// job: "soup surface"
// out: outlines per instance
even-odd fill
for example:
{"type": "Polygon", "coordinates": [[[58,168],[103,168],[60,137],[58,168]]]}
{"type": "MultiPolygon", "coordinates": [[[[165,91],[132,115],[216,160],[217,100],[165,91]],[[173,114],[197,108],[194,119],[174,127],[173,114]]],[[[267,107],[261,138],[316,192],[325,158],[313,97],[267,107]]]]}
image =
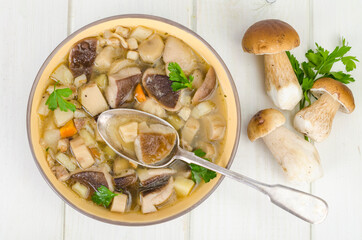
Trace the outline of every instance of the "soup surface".
{"type": "Polygon", "coordinates": [[[148,164],[156,163],[169,154],[176,142],[175,129],[179,133],[181,147],[194,153],[198,156],[214,162],[222,151],[226,130],[226,114],[225,97],[213,68],[181,39],[140,26],[134,27],[117,26],[113,29],[108,29],[96,36],[90,36],[74,44],[62,63],[53,72],[49,77],[49,84],[45,91],[38,110],[42,134],[40,143],[44,149],[50,167],[57,178],[82,198],[93,202],[114,212],[125,213],[132,211],[139,211],[145,214],[156,211],[188,196],[201,184],[206,183],[216,176],[216,173],[193,164],[176,161],[168,168],[158,169],[147,169],[118,156],[104,141],[99,134],[96,125],[97,116],[104,111],[113,108],[133,108],[153,114],[169,122],[175,130],[145,119],[132,117],[114,118],[106,131],[116,145],[130,156],[148,164]]]}

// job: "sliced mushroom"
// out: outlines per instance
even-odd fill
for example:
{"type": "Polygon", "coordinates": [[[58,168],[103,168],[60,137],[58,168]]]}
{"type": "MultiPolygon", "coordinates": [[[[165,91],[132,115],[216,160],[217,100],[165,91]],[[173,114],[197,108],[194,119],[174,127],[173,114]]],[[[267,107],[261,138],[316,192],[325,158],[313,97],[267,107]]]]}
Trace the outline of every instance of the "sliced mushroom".
{"type": "Polygon", "coordinates": [[[119,175],[114,177],[115,188],[118,190],[124,189],[133,184],[136,183],[137,179],[136,171],[133,169],[125,169],[127,170],[123,170],[119,175]]]}
{"type": "Polygon", "coordinates": [[[136,102],[135,107],[135,108],[152,114],[157,116],[161,118],[166,118],[167,116],[165,109],[163,108],[161,104],[160,104],[155,100],[151,98],[147,98],[146,101],[140,103],[136,102]]]}
{"type": "Polygon", "coordinates": [[[158,34],[154,34],[146,40],[141,43],[138,48],[139,53],[142,60],[147,63],[153,63],[159,59],[162,55],[164,48],[164,44],[162,39],[158,34]]]}
{"type": "Polygon", "coordinates": [[[115,193],[118,194],[118,195],[113,198],[111,208],[110,206],[110,211],[114,212],[118,212],[123,213],[127,210],[128,200],[128,195],[120,193],[115,193]]]}
{"type": "Polygon", "coordinates": [[[92,71],[92,67],[96,57],[97,39],[95,38],[86,38],[74,44],[69,54],[69,67],[74,77],[77,77],[83,74],[85,74],[89,80],[92,71]]]}
{"type": "Polygon", "coordinates": [[[207,134],[209,139],[212,140],[221,140],[224,136],[226,128],[225,120],[224,119],[220,114],[212,114],[214,115],[209,115],[204,118],[204,122],[207,128],[207,134]]]}
{"type": "Polygon", "coordinates": [[[199,69],[195,69],[197,70],[193,71],[191,75],[193,76],[192,87],[196,89],[197,89],[202,85],[204,77],[202,71],[199,69]]]}
{"type": "Polygon", "coordinates": [[[138,169],[137,171],[141,186],[150,188],[153,187],[161,185],[168,181],[168,179],[177,172],[173,169],[167,168],[161,168],[159,169],[138,169]]]}
{"type": "Polygon", "coordinates": [[[106,88],[105,93],[106,98],[111,108],[116,108],[121,106],[129,97],[133,92],[134,87],[140,82],[141,78],[141,70],[136,67],[128,67],[130,68],[125,68],[121,70],[117,73],[109,76],[109,86],[106,88]]]}
{"type": "Polygon", "coordinates": [[[198,103],[206,100],[210,98],[217,86],[216,75],[215,71],[213,67],[210,67],[206,75],[205,79],[202,84],[197,90],[194,95],[192,101],[193,104],[197,104],[198,103]]]}
{"type": "Polygon", "coordinates": [[[57,165],[59,166],[55,166],[53,169],[58,180],[63,181],[67,181],[70,177],[70,175],[65,167],[61,165],[57,165]]]}
{"type": "Polygon", "coordinates": [[[166,185],[153,189],[142,191],[140,194],[140,203],[142,206],[142,212],[144,213],[148,213],[157,211],[157,207],[166,202],[173,196],[174,192],[173,181],[174,183],[172,176],[168,181],[166,185]]]}
{"type": "Polygon", "coordinates": [[[108,188],[109,190],[113,192],[114,190],[114,186],[112,181],[112,177],[108,172],[103,169],[96,168],[92,168],[84,171],[78,171],[71,174],[71,180],[74,180],[84,184],[88,186],[91,190],[96,191],[100,186],[104,186],[108,188]]]}
{"type": "Polygon", "coordinates": [[[94,62],[94,64],[98,70],[102,71],[106,71],[110,68],[113,61],[116,57],[120,56],[121,50],[120,48],[116,48],[111,46],[108,46],[102,49],[102,50],[97,56],[94,62]]]}
{"type": "Polygon", "coordinates": [[[186,75],[190,75],[194,69],[196,69],[197,65],[197,61],[194,53],[192,49],[182,41],[179,39],[172,36],[169,36],[166,41],[163,55],[163,59],[166,64],[166,70],[168,66],[168,63],[173,62],[177,62],[185,73],[186,75]]]}
{"type": "Polygon", "coordinates": [[[149,128],[146,124],[140,124],[139,129],[139,133],[134,143],[135,152],[137,157],[139,161],[149,164],[153,164],[158,162],[162,160],[169,155],[173,148],[176,142],[176,134],[174,130],[169,127],[159,124],[151,124],[149,128]]]}
{"type": "Polygon", "coordinates": [[[210,160],[214,160],[216,158],[217,154],[217,149],[213,143],[211,142],[201,141],[196,143],[196,147],[201,149],[206,153],[205,158],[209,159],[210,160]]]}
{"type": "Polygon", "coordinates": [[[117,73],[121,70],[127,67],[132,67],[136,66],[135,62],[131,60],[127,59],[120,59],[118,60],[117,60],[112,63],[108,73],[110,75],[117,73]]]}
{"type": "Polygon", "coordinates": [[[142,79],[142,83],[149,96],[153,98],[163,106],[166,110],[171,111],[177,111],[181,108],[180,99],[180,91],[174,92],[171,86],[172,82],[167,75],[163,75],[161,71],[153,68],[148,68],[144,73],[142,79]]]}

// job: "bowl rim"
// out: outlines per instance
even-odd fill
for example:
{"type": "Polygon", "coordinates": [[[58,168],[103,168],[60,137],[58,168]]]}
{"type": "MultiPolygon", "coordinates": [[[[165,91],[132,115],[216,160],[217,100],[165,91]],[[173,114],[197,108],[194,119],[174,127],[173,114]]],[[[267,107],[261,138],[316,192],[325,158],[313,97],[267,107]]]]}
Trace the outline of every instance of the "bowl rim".
{"type": "Polygon", "coordinates": [[[72,38],[86,29],[101,23],[113,20],[125,18],[140,18],[154,20],[166,23],[176,27],[192,35],[202,42],[214,55],[220,63],[227,75],[234,95],[237,114],[237,132],[233,148],[228,162],[225,168],[229,169],[233,162],[238,148],[241,132],[241,113],[239,97],[235,83],[228,68],[222,59],[212,46],[196,33],[192,30],[183,25],[168,19],[162,17],[146,14],[121,14],[100,19],[90,23],[80,28],[66,37],[49,55],[41,66],[35,78],[28,98],[26,119],[27,135],[28,140],[32,156],[35,163],[43,178],[55,193],[67,204],[80,213],[93,219],[110,224],[125,226],[145,226],[163,223],[177,218],[193,210],[208,198],[216,189],[221,183],[225,176],[221,175],[218,181],[211,190],[193,205],[178,213],[157,221],[138,223],[134,223],[115,221],[110,220],[94,215],[82,210],[70,201],[69,201],[61,194],[47,177],[35,155],[33,144],[31,138],[31,129],[30,125],[31,121],[31,111],[33,103],[34,94],[44,70],[54,56],[64,44],[71,40],[72,38]]]}

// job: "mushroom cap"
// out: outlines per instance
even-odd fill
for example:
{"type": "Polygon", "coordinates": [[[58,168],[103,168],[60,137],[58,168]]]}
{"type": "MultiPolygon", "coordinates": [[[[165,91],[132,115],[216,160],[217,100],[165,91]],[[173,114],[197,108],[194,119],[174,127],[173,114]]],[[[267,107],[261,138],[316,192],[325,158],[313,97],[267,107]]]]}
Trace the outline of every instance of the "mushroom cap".
{"type": "Polygon", "coordinates": [[[344,84],[336,80],[329,78],[321,78],[314,83],[312,89],[310,90],[315,97],[318,98],[325,93],[326,93],[330,94],[333,98],[341,104],[340,109],[340,111],[347,113],[350,113],[354,111],[355,107],[354,98],[352,93],[350,89],[344,84]]]}
{"type": "Polygon", "coordinates": [[[271,109],[265,109],[258,112],[253,116],[248,125],[247,132],[249,138],[252,142],[261,137],[264,137],[277,128],[281,126],[285,123],[286,119],[283,114],[279,111],[275,109],[269,108],[271,109]]]}
{"type": "Polygon", "coordinates": [[[243,37],[242,42],[242,46],[244,51],[249,53],[258,54],[273,54],[281,52],[290,50],[299,46],[300,44],[300,39],[298,34],[294,28],[287,23],[280,20],[274,19],[269,19],[257,22],[248,28],[243,37]]]}

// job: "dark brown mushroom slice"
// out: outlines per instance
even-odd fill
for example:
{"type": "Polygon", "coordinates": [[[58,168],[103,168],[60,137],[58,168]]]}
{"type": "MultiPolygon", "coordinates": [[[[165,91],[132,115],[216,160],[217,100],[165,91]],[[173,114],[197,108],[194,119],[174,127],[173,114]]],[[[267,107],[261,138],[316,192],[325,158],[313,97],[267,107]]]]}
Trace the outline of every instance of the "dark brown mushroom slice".
{"type": "Polygon", "coordinates": [[[132,185],[136,183],[137,179],[137,177],[136,173],[134,169],[126,169],[128,170],[124,170],[120,175],[114,177],[115,188],[118,190],[123,190],[132,185]]]}
{"type": "Polygon", "coordinates": [[[146,188],[152,188],[163,185],[168,182],[169,178],[174,174],[177,172],[173,169],[167,168],[162,168],[160,169],[142,169],[138,171],[138,175],[140,182],[141,187],[146,188]]]}
{"type": "Polygon", "coordinates": [[[140,69],[136,67],[129,67],[122,70],[115,74],[110,75],[108,79],[109,79],[109,85],[106,89],[105,93],[107,101],[111,108],[116,108],[121,106],[129,97],[132,94],[135,87],[141,80],[142,75],[140,69]]]}
{"type": "Polygon", "coordinates": [[[216,75],[215,71],[213,67],[210,67],[201,86],[198,88],[193,97],[192,102],[194,104],[204,101],[210,98],[217,86],[216,75]]]}
{"type": "Polygon", "coordinates": [[[72,174],[70,178],[71,181],[77,181],[88,186],[92,192],[97,190],[100,186],[104,186],[108,188],[109,190],[113,191],[114,189],[112,178],[109,173],[101,170],[94,170],[96,169],[92,170],[80,171],[72,174]]]}
{"type": "Polygon", "coordinates": [[[97,39],[93,37],[89,38],[86,38],[81,40],[74,44],[69,54],[69,68],[71,71],[74,77],[77,77],[83,74],[87,75],[87,79],[89,79],[91,75],[92,71],[92,67],[96,56],[97,43],[97,39]]]}
{"type": "Polygon", "coordinates": [[[172,82],[167,75],[161,73],[154,69],[147,69],[143,75],[142,82],[143,86],[148,94],[163,106],[166,110],[173,111],[178,111],[181,106],[179,103],[180,95],[180,91],[173,91],[171,86],[172,82]]]}

